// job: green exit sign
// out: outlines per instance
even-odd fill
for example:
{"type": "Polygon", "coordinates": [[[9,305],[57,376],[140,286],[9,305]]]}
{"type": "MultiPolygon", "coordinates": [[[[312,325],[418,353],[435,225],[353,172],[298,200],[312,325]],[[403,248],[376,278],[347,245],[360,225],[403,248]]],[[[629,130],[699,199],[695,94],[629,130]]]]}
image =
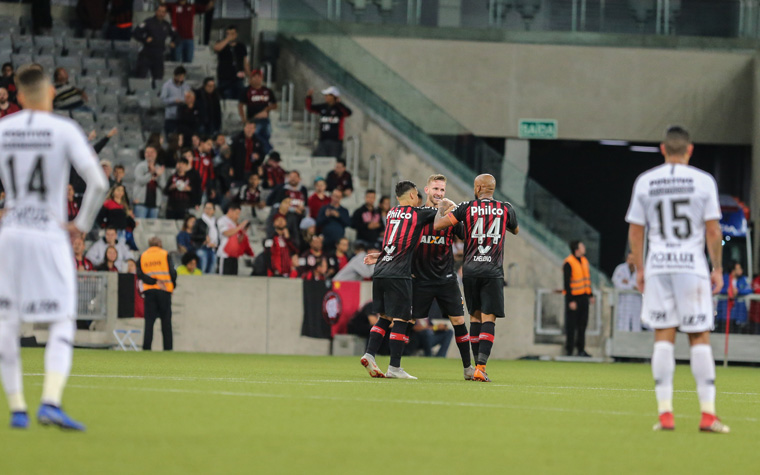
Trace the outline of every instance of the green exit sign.
{"type": "Polygon", "coordinates": [[[549,119],[520,119],[519,122],[518,138],[531,139],[558,139],[558,125],[557,120],[549,119]]]}

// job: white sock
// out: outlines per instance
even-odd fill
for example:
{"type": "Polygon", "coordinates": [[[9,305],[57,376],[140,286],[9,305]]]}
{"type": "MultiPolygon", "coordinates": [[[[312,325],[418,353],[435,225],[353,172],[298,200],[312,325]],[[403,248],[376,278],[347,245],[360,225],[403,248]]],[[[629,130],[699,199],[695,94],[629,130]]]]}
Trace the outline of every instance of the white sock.
{"type": "Polygon", "coordinates": [[[707,344],[699,344],[691,347],[691,367],[692,373],[696,382],[697,392],[702,412],[715,415],[715,399],[716,395],[715,380],[716,375],[714,358],[713,357],[711,346],[707,344]]]}
{"type": "Polygon", "coordinates": [[[26,411],[27,407],[23,395],[22,366],[20,356],[19,327],[19,322],[14,322],[10,320],[0,321],[0,378],[6,393],[9,406],[11,412],[17,412],[26,411]]]}
{"type": "Polygon", "coordinates": [[[673,343],[666,341],[657,341],[654,345],[654,349],[651,362],[652,364],[652,372],[655,382],[655,389],[658,406],[658,412],[661,414],[665,412],[672,412],[673,378],[675,368],[674,347],[673,343]]]}
{"type": "Polygon", "coordinates": [[[73,321],[62,321],[49,324],[49,340],[46,346],[45,355],[45,375],[41,403],[60,406],[65,385],[71,369],[73,353],[73,341],[75,330],[75,325],[73,321]]]}

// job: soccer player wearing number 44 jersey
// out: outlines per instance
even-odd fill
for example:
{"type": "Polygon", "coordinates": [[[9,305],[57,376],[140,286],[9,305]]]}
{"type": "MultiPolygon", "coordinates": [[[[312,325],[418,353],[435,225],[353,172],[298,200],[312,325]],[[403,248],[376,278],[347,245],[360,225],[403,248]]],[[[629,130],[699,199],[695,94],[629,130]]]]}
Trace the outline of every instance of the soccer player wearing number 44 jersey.
{"type": "Polygon", "coordinates": [[[423,228],[434,221],[437,209],[418,207],[421,196],[412,181],[402,181],[397,184],[395,191],[399,204],[388,212],[386,229],[383,239],[383,248],[379,256],[365,256],[365,263],[370,263],[371,258],[377,260],[373,276],[373,303],[375,312],[381,316],[370,332],[366,353],[361,359],[361,363],[372,377],[381,378],[418,379],[404,371],[400,364],[405,344],[407,326],[412,319],[411,313],[412,303],[412,262],[423,228]],[[381,345],[384,337],[390,329],[390,363],[387,374],[381,372],[375,361],[375,356],[381,345]]]}
{"type": "Polygon", "coordinates": [[[90,229],[102,202],[108,183],[95,154],[80,127],[74,121],[52,114],[52,102],[55,92],[46,75],[38,68],[26,67],[17,75],[18,97],[25,110],[0,120],[0,178],[7,192],[6,210],[0,232],[0,359],[0,374],[11,412],[11,427],[22,429],[28,427],[27,409],[23,393],[19,341],[20,322],[49,322],[49,336],[45,352],[45,375],[42,394],[42,403],[36,415],[41,425],[56,425],[66,429],[84,430],[84,426],[68,417],[61,409],[62,393],[71,368],[77,307],[76,276],[70,239],[79,239],[90,229]],[[79,213],[73,223],[67,223],[66,198],[71,164],[85,181],[87,186],[79,213]]]}
{"type": "Polygon", "coordinates": [[[637,274],[637,286],[643,294],[642,321],[655,330],[654,352],[651,359],[659,417],[655,430],[671,430],[675,429],[672,400],[675,365],[674,346],[677,329],[688,334],[691,347],[690,360],[702,414],[699,430],[707,432],[728,433],[730,429],[715,416],[715,365],[709,340],[714,314],[712,295],[722,288],[722,234],[719,222],[721,218],[716,182],[709,174],[688,165],[693,149],[688,132],[680,127],[670,127],[660,148],[666,163],[641,174],[636,180],[626,220],[629,224],[629,239],[637,274]],[[705,240],[713,269],[710,274],[704,252],[705,240]],[[648,240],[648,254],[645,266],[643,255],[645,232],[648,240]]]}
{"type": "Polygon", "coordinates": [[[475,335],[474,331],[480,326],[479,343],[471,342],[477,359],[477,365],[472,379],[476,381],[489,382],[486,365],[493,346],[495,330],[495,319],[505,317],[503,287],[504,278],[503,267],[503,238],[507,231],[516,235],[519,231],[516,214],[511,204],[498,201],[493,199],[496,183],[493,176],[486,174],[475,177],[474,188],[475,200],[459,204],[453,211],[449,212],[454,204],[449,200],[443,199],[439,205],[439,213],[435,220],[435,230],[442,230],[460,223],[464,225],[465,243],[463,270],[463,283],[466,304],[471,317],[471,338],[475,335]]]}

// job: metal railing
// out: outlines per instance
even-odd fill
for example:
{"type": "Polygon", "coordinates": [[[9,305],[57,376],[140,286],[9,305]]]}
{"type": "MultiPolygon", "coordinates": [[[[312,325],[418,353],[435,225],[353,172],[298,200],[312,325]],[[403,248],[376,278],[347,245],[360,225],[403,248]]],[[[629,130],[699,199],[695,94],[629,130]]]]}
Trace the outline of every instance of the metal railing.
{"type": "Polygon", "coordinates": [[[281,97],[282,111],[279,115],[279,121],[281,125],[291,125],[293,121],[294,95],[294,82],[289,82],[288,84],[284,84],[282,87],[281,97]]]}
{"type": "Polygon", "coordinates": [[[356,180],[358,177],[359,167],[359,163],[361,159],[360,152],[360,136],[356,135],[346,137],[345,145],[346,166],[356,180]]]}
{"type": "MultiPolygon", "coordinates": [[[[368,187],[374,188],[376,191],[380,190],[382,175],[382,156],[373,153],[370,157],[368,164],[369,168],[368,183],[368,187]]],[[[392,192],[390,196],[394,196],[396,194],[392,192]]]]}
{"type": "MultiPolygon", "coordinates": [[[[559,291],[551,289],[541,288],[536,290],[535,309],[535,335],[542,335],[557,336],[564,334],[565,308],[565,296],[559,291]]],[[[589,320],[586,332],[586,336],[597,336],[601,335],[602,329],[602,297],[601,292],[597,289],[593,289],[593,295],[595,298],[595,303],[589,305],[589,320]]]]}
{"type": "Polygon", "coordinates": [[[106,320],[108,311],[108,273],[78,273],[77,278],[78,291],[77,296],[77,319],[82,320],[106,320]]]}
{"type": "Polygon", "coordinates": [[[265,84],[267,88],[271,88],[272,86],[272,67],[271,63],[267,62],[263,62],[261,66],[262,72],[265,79],[265,84]]]}

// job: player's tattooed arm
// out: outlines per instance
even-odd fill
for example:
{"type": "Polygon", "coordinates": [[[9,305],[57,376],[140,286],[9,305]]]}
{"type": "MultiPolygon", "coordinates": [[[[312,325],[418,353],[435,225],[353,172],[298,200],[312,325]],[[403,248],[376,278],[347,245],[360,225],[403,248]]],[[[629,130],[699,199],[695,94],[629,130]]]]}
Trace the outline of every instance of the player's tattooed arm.
{"type": "Polygon", "coordinates": [[[456,224],[456,220],[452,221],[449,217],[449,213],[451,213],[457,206],[450,200],[443,198],[439,203],[438,207],[438,211],[435,217],[434,224],[434,230],[442,230],[455,224],[456,224]]]}

